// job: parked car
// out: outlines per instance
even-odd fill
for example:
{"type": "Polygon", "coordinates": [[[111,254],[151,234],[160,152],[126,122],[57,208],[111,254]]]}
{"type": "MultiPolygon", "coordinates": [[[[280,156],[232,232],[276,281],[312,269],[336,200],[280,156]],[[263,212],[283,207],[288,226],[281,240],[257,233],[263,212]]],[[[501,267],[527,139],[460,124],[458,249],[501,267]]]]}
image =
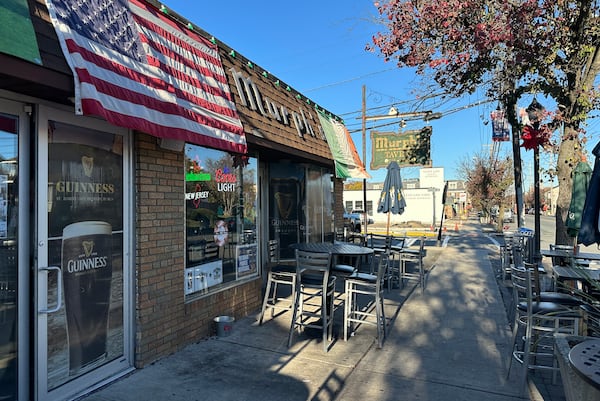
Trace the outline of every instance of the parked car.
{"type": "Polygon", "coordinates": [[[343,216],[344,222],[344,227],[345,227],[351,232],[360,232],[362,227],[361,223],[362,219],[361,215],[353,211],[349,213],[345,211],[343,216]]]}
{"type": "Polygon", "coordinates": [[[503,218],[503,222],[508,222],[512,223],[513,221],[513,213],[511,209],[505,209],[504,211],[503,218]]]}
{"type": "MultiPolygon", "coordinates": [[[[353,214],[357,214],[360,215],[360,220],[364,226],[364,210],[360,209],[354,209],[350,212],[353,214]]],[[[369,217],[368,220],[368,224],[373,224],[374,222],[373,218],[369,217]]]]}

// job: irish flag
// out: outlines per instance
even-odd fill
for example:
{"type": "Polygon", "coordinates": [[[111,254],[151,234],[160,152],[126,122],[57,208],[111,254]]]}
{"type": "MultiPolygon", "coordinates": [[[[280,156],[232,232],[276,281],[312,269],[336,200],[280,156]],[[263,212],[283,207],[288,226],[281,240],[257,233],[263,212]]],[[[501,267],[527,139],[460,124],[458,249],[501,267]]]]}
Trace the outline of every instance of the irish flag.
{"type": "Polygon", "coordinates": [[[371,178],[367,172],[363,163],[360,159],[353,141],[346,127],[341,123],[327,116],[319,111],[318,114],[321,125],[335,162],[335,174],[337,178],[362,178],[364,179],[371,178]]]}

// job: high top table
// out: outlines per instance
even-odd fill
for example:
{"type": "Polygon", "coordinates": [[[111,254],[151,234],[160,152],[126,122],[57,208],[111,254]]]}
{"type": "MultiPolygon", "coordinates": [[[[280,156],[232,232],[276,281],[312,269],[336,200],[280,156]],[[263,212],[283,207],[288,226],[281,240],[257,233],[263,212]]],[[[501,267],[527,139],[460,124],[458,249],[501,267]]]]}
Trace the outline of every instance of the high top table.
{"type": "Polygon", "coordinates": [[[557,250],[543,249],[539,251],[542,256],[551,257],[558,257],[580,259],[587,260],[600,261],[600,253],[580,252],[574,253],[573,251],[557,250]]]}
{"type": "MultiPolygon", "coordinates": [[[[359,245],[341,242],[320,242],[318,243],[299,243],[290,245],[291,248],[303,251],[313,252],[330,253],[335,258],[339,256],[350,257],[357,257],[357,265],[360,257],[371,255],[375,252],[372,248],[359,245]]],[[[337,263],[335,259],[331,264],[335,265],[337,263]]]]}
{"type": "Polygon", "coordinates": [[[592,385],[598,392],[600,396],[600,339],[589,339],[574,346],[569,353],[569,360],[574,370],[592,385]]]}
{"type": "Polygon", "coordinates": [[[372,248],[354,244],[339,242],[321,242],[317,243],[301,243],[293,244],[289,247],[303,251],[330,253],[333,255],[348,256],[365,256],[370,255],[374,252],[372,248]]]}

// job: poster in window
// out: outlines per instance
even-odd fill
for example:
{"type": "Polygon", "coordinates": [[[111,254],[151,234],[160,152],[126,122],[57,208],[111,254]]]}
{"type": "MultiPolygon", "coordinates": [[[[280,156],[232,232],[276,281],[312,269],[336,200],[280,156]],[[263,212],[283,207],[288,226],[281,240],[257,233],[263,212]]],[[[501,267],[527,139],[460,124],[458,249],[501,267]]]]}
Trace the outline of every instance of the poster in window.
{"type": "MultiPolygon", "coordinates": [[[[52,266],[61,266],[65,303],[59,311],[48,315],[48,379],[48,388],[53,389],[124,355],[123,294],[123,140],[121,136],[53,121],[49,121],[48,139],[48,263],[52,266]]],[[[56,289],[58,284],[49,282],[49,288],[56,289]]]]}
{"type": "Polygon", "coordinates": [[[270,187],[271,191],[270,215],[270,238],[279,239],[282,258],[288,258],[293,256],[293,251],[289,246],[293,244],[299,242],[299,231],[300,227],[299,214],[302,209],[300,202],[300,186],[298,180],[294,178],[272,178],[270,187]]]}
{"type": "Polygon", "coordinates": [[[237,278],[249,276],[257,274],[257,247],[255,243],[250,245],[242,245],[236,246],[236,272],[237,278]]]}

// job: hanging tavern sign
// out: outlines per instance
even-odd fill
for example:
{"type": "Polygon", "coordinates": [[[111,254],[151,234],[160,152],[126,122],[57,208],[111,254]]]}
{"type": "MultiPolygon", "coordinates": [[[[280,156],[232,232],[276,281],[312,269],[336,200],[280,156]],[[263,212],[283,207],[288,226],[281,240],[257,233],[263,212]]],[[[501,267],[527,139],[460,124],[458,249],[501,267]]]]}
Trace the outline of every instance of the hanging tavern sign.
{"type": "Polygon", "coordinates": [[[372,154],[370,168],[373,170],[386,167],[392,161],[396,161],[400,167],[417,166],[431,166],[430,147],[430,139],[432,132],[432,128],[428,126],[418,130],[411,130],[399,133],[371,131],[372,154]]]}

